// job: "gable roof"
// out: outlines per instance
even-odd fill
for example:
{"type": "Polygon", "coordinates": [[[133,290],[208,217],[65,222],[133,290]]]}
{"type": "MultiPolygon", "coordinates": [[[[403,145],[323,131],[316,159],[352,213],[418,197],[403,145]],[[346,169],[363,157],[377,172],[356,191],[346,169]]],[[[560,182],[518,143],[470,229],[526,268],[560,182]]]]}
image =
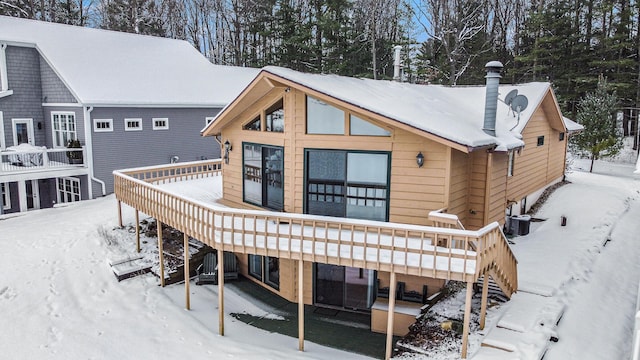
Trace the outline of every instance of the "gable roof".
{"type": "Polygon", "coordinates": [[[138,105],[222,107],[230,102],[258,73],[257,69],[213,65],[192,46],[185,41],[125,33],[0,16],[0,41],[11,45],[35,47],[73,94],[79,102],[89,105],[138,105]]]}
{"type": "Polygon", "coordinates": [[[584,130],[584,126],[568,118],[563,116],[563,121],[565,125],[567,132],[570,134],[578,133],[584,130]]]}
{"type": "MultiPolygon", "coordinates": [[[[502,101],[498,101],[496,128],[496,137],[486,134],[483,129],[486,86],[467,86],[451,87],[435,85],[420,85],[380,80],[363,79],[332,75],[324,75],[303,73],[280,67],[266,66],[254,82],[262,76],[273,81],[323,94],[395,122],[410,126],[415,129],[455,143],[468,148],[477,148],[496,145],[496,150],[503,151],[523,146],[521,133],[532,115],[548,94],[552,94],[550,84],[541,82],[516,85],[501,85],[499,89],[499,100],[509,92],[517,88],[518,94],[525,95],[530,103],[525,110],[521,111],[520,116],[502,101]]],[[[225,114],[226,107],[219,114],[216,120],[225,114]]],[[[207,128],[215,126],[215,121],[203,131],[207,135],[207,128]]]]}

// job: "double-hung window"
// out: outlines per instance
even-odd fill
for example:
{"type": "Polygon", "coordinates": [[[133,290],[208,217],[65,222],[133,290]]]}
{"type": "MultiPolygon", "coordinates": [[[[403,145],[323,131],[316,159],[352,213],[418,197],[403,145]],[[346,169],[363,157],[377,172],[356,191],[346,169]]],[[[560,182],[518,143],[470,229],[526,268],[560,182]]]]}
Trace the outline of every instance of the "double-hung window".
{"type": "Polygon", "coordinates": [[[59,112],[53,112],[52,115],[53,143],[54,147],[64,147],[68,145],[69,141],[77,139],[75,117],[75,113],[59,112]]]}

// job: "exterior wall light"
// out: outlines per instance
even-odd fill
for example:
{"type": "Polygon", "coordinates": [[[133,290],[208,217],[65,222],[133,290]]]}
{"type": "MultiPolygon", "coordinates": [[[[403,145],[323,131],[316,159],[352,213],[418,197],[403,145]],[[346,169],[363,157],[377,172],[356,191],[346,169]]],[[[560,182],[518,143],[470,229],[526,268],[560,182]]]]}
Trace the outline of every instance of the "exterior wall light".
{"type": "Polygon", "coordinates": [[[424,164],[424,154],[423,156],[422,152],[419,152],[416,157],[416,162],[419,168],[421,168],[424,164]]]}
{"type": "Polygon", "coordinates": [[[224,156],[225,164],[228,164],[229,162],[229,153],[232,149],[232,147],[228,139],[223,143],[225,153],[224,156]]]}

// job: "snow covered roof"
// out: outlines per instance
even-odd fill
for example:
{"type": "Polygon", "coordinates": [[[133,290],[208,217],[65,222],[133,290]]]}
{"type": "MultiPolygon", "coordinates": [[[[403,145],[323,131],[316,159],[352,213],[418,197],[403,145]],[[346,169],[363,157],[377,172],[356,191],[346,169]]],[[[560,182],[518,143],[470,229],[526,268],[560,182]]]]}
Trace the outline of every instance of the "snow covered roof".
{"type": "Polygon", "coordinates": [[[257,69],[213,65],[192,46],[185,41],[125,33],[0,16],[0,41],[15,45],[35,46],[43,57],[81,103],[93,105],[152,105],[222,107],[234,99],[257,74],[257,69]]]}
{"type": "Polygon", "coordinates": [[[563,116],[563,121],[567,130],[567,132],[572,133],[580,132],[580,131],[584,130],[584,126],[568,118],[563,116]]]}
{"type": "Polygon", "coordinates": [[[485,86],[466,86],[450,87],[435,85],[420,85],[387,81],[355,78],[333,75],[323,75],[303,73],[281,67],[267,66],[263,71],[391,119],[471,148],[497,145],[496,150],[503,151],[523,146],[521,132],[551,87],[549,83],[538,82],[515,85],[500,85],[496,127],[496,137],[490,136],[483,131],[485,100],[485,86]],[[514,89],[528,98],[528,106],[519,115],[503,102],[505,95],[514,89]]]}

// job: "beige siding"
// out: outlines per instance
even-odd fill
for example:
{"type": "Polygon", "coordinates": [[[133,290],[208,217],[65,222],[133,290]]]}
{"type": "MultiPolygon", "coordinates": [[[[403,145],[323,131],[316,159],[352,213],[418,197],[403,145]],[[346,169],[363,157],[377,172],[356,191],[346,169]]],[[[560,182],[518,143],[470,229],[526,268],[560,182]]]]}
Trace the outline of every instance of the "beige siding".
{"type": "Polygon", "coordinates": [[[551,182],[564,174],[566,136],[564,141],[559,141],[559,131],[552,128],[549,123],[548,117],[542,105],[534,113],[522,133],[525,146],[515,157],[513,176],[507,179],[507,200],[512,201],[519,201],[524,197],[547,186],[551,182]],[[539,136],[544,136],[544,145],[538,147],[537,142],[539,136]]]}
{"type": "Polygon", "coordinates": [[[449,213],[457,215],[460,220],[463,224],[466,224],[469,211],[469,205],[468,198],[470,182],[469,180],[470,162],[470,155],[453,149],[451,156],[451,167],[450,186],[449,205],[447,211],[449,213]]]}
{"type": "Polygon", "coordinates": [[[505,219],[506,197],[506,184],[508,165],[508,153],[493,153],[491,157],[492,159],[490,188],[487,207],[488,211],[487,217],[485,225],[494,221],[498,221],[500,224],[504,224],[505,219]]]}
{"type": "Polygon", "coordinates": [[[469,209],[466,223],[462,223],[469,229],[478,229],[484,226],[486,187],[487,161],[488,153],[484,151],[477,151],[470,154],[469,169],[469,190],[468,199],[469,209]]]}

